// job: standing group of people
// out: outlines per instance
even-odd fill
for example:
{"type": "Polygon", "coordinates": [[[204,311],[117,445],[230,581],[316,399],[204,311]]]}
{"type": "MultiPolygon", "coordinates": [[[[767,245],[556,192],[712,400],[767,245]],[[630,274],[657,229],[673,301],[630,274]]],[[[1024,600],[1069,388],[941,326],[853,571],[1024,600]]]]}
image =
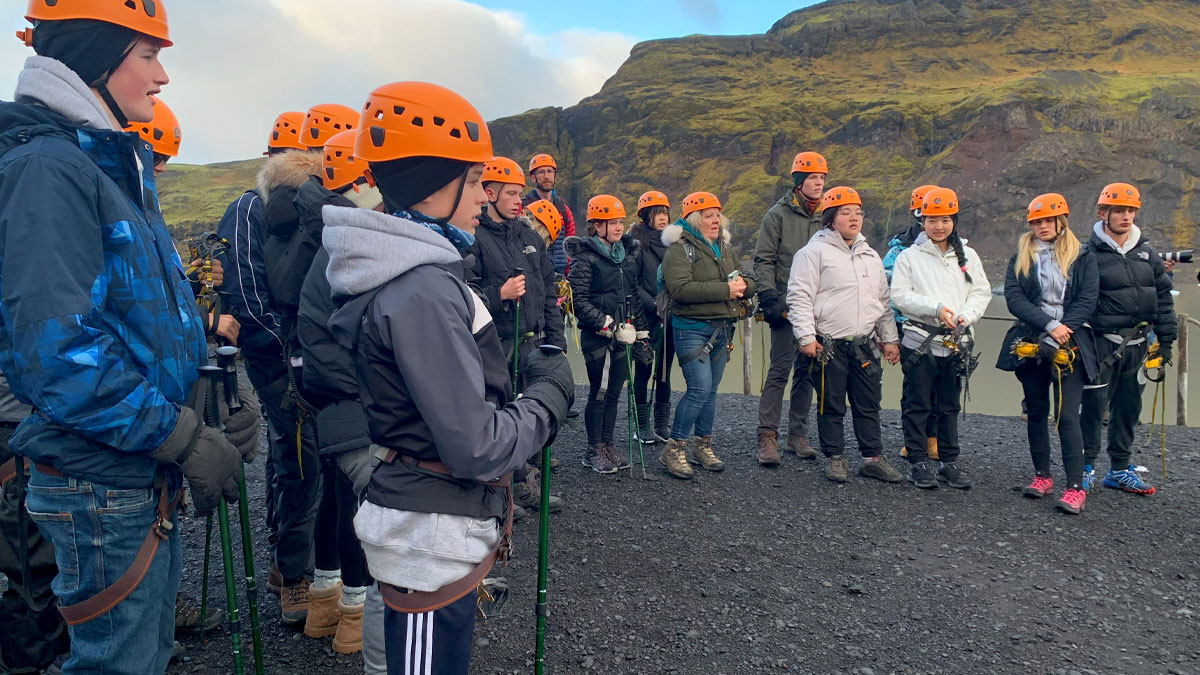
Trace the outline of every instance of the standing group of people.
{"type": "MultiPolygon", "coordinates": [[[[884,259],[865,240],[863,198],[851,186],[825,187],[828,163],[815,151],[795,156],[791,188],[764,216],[750,272],[741,268],[717,194],[687,194],[673,224],[669,197],[652,189],[639,197],[632,229],[622,200],[604,193],[588,200],[584,234],[556,188],[555,158],[538,153],[524,166],[494,153],[486,121],[466,99],[435,84],[399,81],[377,87],[355,108],[327,103],[277,117],[257,186],[232,201],[203,255],[183,266],[162,220],[154,179],[180,147],[179,123],[156,95],[169,81],[157,54],[171,44],[164,6],[149,0],[30,0],[23,40],[35,50],[20,76],[14,103],[0,104],[0,371],[0,423],[4,573],[13,585],[4,595],[0,664],[11,672],[48,672],[69,642],[66,672],[162,673],[176,648],[175,629],[201,623],[177,598],[183,565],[176,510],[186,492],[198,514],[237,500],[242,465],[257,455],[261,411],[267,427],[268,588],[279,595],[281,620],[343,653],[362,651],[366,673],[466,673],[480,583],[495,563],[507,561],[512,521],[527,509],[560,509],[562,500],[542,495],[543,448],[553,443],[575,400],[563,311],[577,320],[588,382],[582,463],[603,475],[629,466],[630,456],[614,438],[620,393],[628,385],[637,443],[657,443],[664,469],[681,480],[726,467],[713,449],[717,396],[737,320],[758,309],[772,330],[771,364],[760,407],[756,457],[763,466],[779,465],[783,391],[792,383],[786,447],[805,459],[819,455],[806,439],[808,410],[816,393],[819,447],[830,481],[850,480],[843,425],[848,402],[864,476],[895,483],[905,476],[885,457],[879,419],[883,362],[904,367],[904,449],[915,486],[970,488],[956,429],[960,394],[976,363],[970,332],[991,297],[979,256],[958,233],[959,197],[947,187],[923,186],[912,193],[913,225],[894,237],[884,259]],[[219,342],[240,346],[249,381],[240,410],[213,413],[199,375],[219,342]],[[687,388],[672,412],[670,370],[677,360],[687,388]]],[[[1090,239],[1082,245],[1068,227],[1066,201],[1056,193],[1036,197],[1006,276],[1006,299],[1016,318],[997,366],[1015,371],[1025,391],[1034,475],[1026,496],[1053,494],[1047,422],[1054,405],[1066,477],[1058,507],[1077,514],[1096,478],[1101,416],[1109,414],[1107,486],[1138,494],[1154,493],[1127,461],[1140,407],[1139,371],[1151,351],[1169,363],[1176,330],[1166,267],[1133,222],[1142,203],[1134,186],[1117,183],[1103,189],[1090,239]]]]}

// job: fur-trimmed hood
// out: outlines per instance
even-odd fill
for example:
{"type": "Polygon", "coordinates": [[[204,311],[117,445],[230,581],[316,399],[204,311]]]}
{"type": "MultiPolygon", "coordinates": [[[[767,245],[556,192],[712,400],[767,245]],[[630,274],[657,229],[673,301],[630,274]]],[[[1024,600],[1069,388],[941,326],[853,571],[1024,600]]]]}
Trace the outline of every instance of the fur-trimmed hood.
{"type": "Polygon", "coordinates": [[[282,187],[298,188],[311,176],[320,174],[322,170],[322,157],[320,153],[292,150],[270,157],[260,171],[257,178],[257,187],[264,205],[268,203],[272,191],[282,187]]]}
{"type": "MultiPolygon", "coordinates": [[[[669,246],[680,240],[684,231],[682,225],[676,223],[668,226],[662,230],[662,240],[665,245],[669,246]]],[[[731,237],[730,228],[724,227],[721,231],[722,242],[728,246],[731,242],[731,237]]]]}

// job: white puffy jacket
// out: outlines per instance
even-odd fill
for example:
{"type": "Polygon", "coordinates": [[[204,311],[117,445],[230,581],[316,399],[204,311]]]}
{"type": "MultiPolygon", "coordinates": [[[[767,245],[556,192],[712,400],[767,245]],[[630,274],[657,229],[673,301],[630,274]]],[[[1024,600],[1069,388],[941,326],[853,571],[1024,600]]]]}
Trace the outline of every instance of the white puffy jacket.
{"type": "Polygon", "coordinates": [[[847,245],[840,235],[827,228],[815,233],[807,245],[800,249],[793,258],[787,292],[788,317],[800,346],[814,342],[817,335],[839,338],[863,337],[876,334],[882,343],[897,343],[897,331],[890,306],[888,281],[880,258],[860,233],[851,245],[847,245]]]}
{"type": "MultiPolygon", "coordinates": [[[[920,234],[913,245],[897,256],[892,278],[891,299],[900,312],[910,319],[932,325],[939,325],[938,315],[943,307],[949,308],[969,326],[982,317],[991,299],[991,290],[978,254],[964,242],[967,271],[973,280],[968,284],[959,266],[954,250],[949,246],[944,254],[925,234],[920,234]]],[[[905,327],[905,346],[910,346],[910,336],[919,343],[928,333],[908,323],[905,327]]]]}

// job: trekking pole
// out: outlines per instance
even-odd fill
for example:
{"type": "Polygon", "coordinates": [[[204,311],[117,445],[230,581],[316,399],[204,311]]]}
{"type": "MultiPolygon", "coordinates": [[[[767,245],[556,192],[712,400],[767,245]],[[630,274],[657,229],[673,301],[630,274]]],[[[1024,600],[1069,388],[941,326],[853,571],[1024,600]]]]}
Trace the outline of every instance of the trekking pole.
{"type": "MultiPolygon", "coordinates": [[[[515,301],[514,318],[514,333],[512,363],[512,391],[514,399],[517,397],[518,393],[519,347],[520,349],[520,316],[521,300],[519,296],[515,301]]],[[[514,277],[523,275],[523,268],[518,267],[514,269],[514,277]]]]}
{"type": "Polygon", "coordinates": [[[539,540],[537,594],[535,607],[536,623],[535,675],[542,675],[544,671],[545,633],[547,618],[549,614],[547,599],[548,539],[550,483],[550,473],[548,469],[551,455],[551,445],[545,445],[542,450],[541,495],[539,514],[539,540]]]}
{"type": "MultiPolygon", "coordinates": [[[[231,635],[235,675],[244,675],[244,668],[241,647],[241,633],[232,556],[232,547],[227,503],[222,498],[218,505],[218,521],[221,541],[229,625],[231,635]]],[[[219,430],[223,430],[219,415],[219,405],[215,392],[221,378],[221,368],[214,366],[203,366],[198,369],[202,377],[208,381],[204,415],[205,424],[219,430]]]]}
{"type": "MultiPolygon", "coordinates": [[[[257,597],[257,589],[244,463],[240,463],[238,479],[239,500],[238,504],[242,543],[243,560],[246,592],[249,611],[253,654],[256,675],[264,675],[264,665],[257,597]]],[[[227,345],[217,348],[218,364],[222,371],[226,404],[230,415],[240,411],[242,406],[238,389],[236,358],[239,350],[235,347],[227,345]]]]}
{"type": "Polygon", "coordinates": [[[202,589],[199,628],[200,637],[203,641],[207,616],[208,587],[211,551],[212,525],[212,515],[210,512],[206,518],[204,556],[202,582],[202,589]]]}
{"type": "MultiPolygon", "coordinates": [[[[631,460],[635,441],[644,479],[649,480],[645,468],[642,440],[639,435],[641,430],[636,404],[636,398],[634,390],[634,374],[631,355],[631,345],[627,344],[623,346],[627,372],[627,456],[631,460]]],[[[625,299],[625,308],[626,322],[632,326],[631,296],[627,295],[625,299]]],[[[635,476],[632,462],[630,460],[630,476],[635,476]]]]}

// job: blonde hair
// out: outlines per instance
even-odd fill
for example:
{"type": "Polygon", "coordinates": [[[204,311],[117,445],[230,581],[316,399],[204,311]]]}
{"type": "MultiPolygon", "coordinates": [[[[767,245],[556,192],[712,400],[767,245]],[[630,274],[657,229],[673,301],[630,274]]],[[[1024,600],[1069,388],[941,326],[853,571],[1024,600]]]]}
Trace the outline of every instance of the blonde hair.
{"type": "MultiPolygon", "coordinates": [[[[1060,232],[1054,244],[1054,255],[1057,265],[1064,277],[1069,277],[1068,270],[1070,266],[1078,256],[1081,246],[1080,242],[1070,229],[1066,216],[1060,215],[1055,218],[1060,232]]],[[[1031,230],[1020,236],[1015,270],[1018,277],[1028,276],[1030,270],[1034,261],[1035,238],[1031,230]]]]}
{"type": "MultiPolygon", "coordinates": [[[[702,222],[702,217],[703,209],[691,213],[683,220],[697,232],[701,232],[702,222]]],[[[719,213],[721,230],[725,230],[731,223],[721,210],[719,213]]],[[[720,239],[720,235],[718,235],[718,242],[720,239]]]]}

